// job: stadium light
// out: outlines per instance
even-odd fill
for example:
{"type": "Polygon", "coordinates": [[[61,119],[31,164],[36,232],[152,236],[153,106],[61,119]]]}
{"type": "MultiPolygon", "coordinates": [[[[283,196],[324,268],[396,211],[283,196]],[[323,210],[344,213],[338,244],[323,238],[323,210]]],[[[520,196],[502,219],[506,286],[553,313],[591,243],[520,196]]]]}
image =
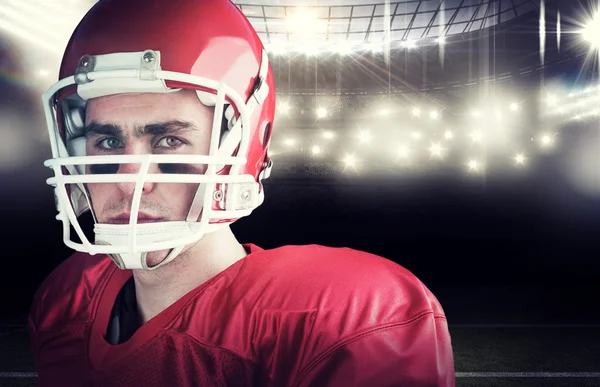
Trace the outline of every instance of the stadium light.
{"type": "Polygon", "coordinates": [[[524,163],[525,159],[526,159],[522,153],[518,153],[514,158],[516,165],[524,165],[524,163]]]}
{"type": "Polygon", "coordinates": [[[600,14],[597,13],[587,25],[582,29],[581,34],[584,40],[591,44],[592,47],[597,49],[600,48],[600,14]]]}
{"type": "Polygon", "coordinates": [[[432,143],[429,149],[430,153],[431,153],[431,157],[436,157],[441,158],[441,154],[443,150],[443,149],[439,143],[432,143]]]}
{"type": "Polygon", "coordinates": [[[346,155],[343,161],[345,163],[346,167],[356,167],[357,160],[355,156],[353,155],[346,155]]]}
{"type": "Polygon", "coordinates": [[[327,131],[323,132],[323,137],[326,139],[333,139],[334,137],[334,133],[330,131],[327,131]]]}
{"type": "Polygon", "coordinates": [[[277,105],[277,106],[280,111],[285,114],[288,114],[290,109],[290,107],[288,103],[286,102],[282,102],[277,105]]]}

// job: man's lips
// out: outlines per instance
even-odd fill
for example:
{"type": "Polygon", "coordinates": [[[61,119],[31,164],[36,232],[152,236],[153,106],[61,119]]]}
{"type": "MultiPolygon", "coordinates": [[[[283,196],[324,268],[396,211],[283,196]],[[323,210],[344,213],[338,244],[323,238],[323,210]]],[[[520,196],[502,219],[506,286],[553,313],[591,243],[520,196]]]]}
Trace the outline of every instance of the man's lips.
{"type": "MultiPolygon", "coordinates": [[[[107,223],[112,224],[129,224],[131,213],[123,213],[109,219],[107,223]]],[[[157,222],[163,220],[163,218],[154,216],[141,212],[138,213],[137,223],[146,223],[157,222]]]]}

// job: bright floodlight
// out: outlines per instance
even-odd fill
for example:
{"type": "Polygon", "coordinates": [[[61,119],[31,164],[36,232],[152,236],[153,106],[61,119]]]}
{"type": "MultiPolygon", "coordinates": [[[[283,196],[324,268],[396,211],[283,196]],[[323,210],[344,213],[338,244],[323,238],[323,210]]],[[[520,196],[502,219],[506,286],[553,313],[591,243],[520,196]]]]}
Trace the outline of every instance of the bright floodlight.
{"type": "Polygon", "coordinates": [[[517,165],[524,165],[524,163],[525,159],[526,159],[522,153],[518,153],[514,158],[515,161],[517,165]]]}
{"type": "Polygon", "coordinates": [[[420,109],[416,107],[415,106],[412,110],[412,115],[416,117],[420,117],[420,109]]]}
{"type": "Polygon", "coordinates": [[[270,52],[276,55],[281,55],[286,53],[287,51],[286,45],[282,42],[272,42],[266,46],[269,52],[270,52]]]}
{"type": "Polygon", "coordinates": [[[554,137],[548,134],[543,134],[540,138],[541,146],[545,148],[551,147],[554,143],[554,137]]]}
{"type": "Polygon", "coordinates": [[[422,139],[421,138],[422,136],[420,132],[414,131],[412,132],[411,133],[411,137],[416,140],[422,139]]]}
{"type": "Polygon", "coordinates": [[[479,143],[482,141],[483,135],[480,130],[474,130],[471,134],[470,136],[473,142],[475,143],[479,143]]]}
{"type": "Polygon", "coordinates": [[[315,155],[320,154],[321,152],[321,151],[320,147],[315,145],[315,146],[312,147],[312,154],[315,155]]]}
{"type": "Polygon", "coordinates": [[[398,157],[401,158],[405,159],[409,157],[410,151],[410,150],[407,146],[402,144],[398,148],[398,157]]]}
{"type": "Polygon", "coordinates": [[[441,45],[444,45],[446,42],[446,37],[442,36],[441,36],[437,39],[437,43],[441,45]]]}
{"type": "Polygon", "coordinates": [[[408,40],[402,43],[403,48],[404,47],[410,49],[415,48],[417,45],[417,41],[415,40],[408,40]]]}
{"type": "Polygon", "coordinates": [[[286,102],[282,102],[277,105],[278,109],[279,110],[283,113],[287,114],[289,111],[290,107],[288,103],[286,102]]]}
{"type": "Polygon", "coordinates": [[[353,43],[350,41],[345,41],[347,40],[343,41],[340,41],[336,42],[335,47],[336,52],[337,52],[341,55],[347,55],[353,52],[353,43]]]}
{"type": "Polygon", "coordinates": [[[295,139],[289,138],[284,140],[284,144],[287,146],[294,146],[296,142],[295,139]]]}
{"type": "Polygon", "coordinates": [[[469,172],[476,172],[476,173],[480,171],[482,167],[480,163],[476,160],[469,160],[469,161],[467,164],[469,172]]]}
{"type": "Polygon", "coordinates": [[[445,139],[449,140],[453,138],[453,134],[452,131],[448,130],[446,130],[444,134],[445,139]]]}
{"type": "Polygon", "coordinates": [[[317,111],[317,117],[319,118],[323,118],[327,116],[327,110],[324,108],[318,108],[317,111]]]}
{"type": "Polygon", "coordinates": [[[370,42],[368,45],[369,49],[374,53],[375,53],[379,52],[383,50],[383,46],[382,46],[381,42],[370,42]]]}
{"type": "Polygon", "coordinates": [[[372,138],[371,134],[367,131],[362,131],[358,133],[358,138],[361,143],[366,143],[370,142],[372,138]]]}
{"type": "Polygon", "coordinates": [[[333,139],[334,137],[334,133],[330,131],[327,131],[323,132],[323,137],[326,139],[333,139]]]}
{"type": "Polygon", "coordinates": [[[440,117],[438,112],[434,110],[435,111],[431,111],[429,116],[430,116],[431,119],[435,120],[440,117]]]}
{"type": "Polygon", "coordinates": [[[515,112],[519,110],[519,104],[514,102],[510,104],[510,110],[514,112],[515,112]]]}
{"type": "Polygon", "coordinates": [[[429,149],[430,152],[432,157],[434,156],[440,158],[442,153],[443,149],[439,143],[432,143],[429,149]]]}
{"type": "Polygon", "coordinates": [[[600,48],[600,15],[596,14],[590,22],[585,26],[581,32],[582,36],[584,40],[590,43],[593,48],[600,48]]]}
{"type": "Polygon", "coordinates": [[[304,8],[299,8],[294,13],[290,15],[286,18],[286,22],[289,32],[294,33],[306,35],[307,34],[312,34],[320,32],[323,23],[316,18],[308,9],[304,8]]]}
{"type": "Polygon", "coordinates": [[[355,156],[353,155],[346,155],[343,161],[346,165],[346,167],[355,167],[357,161],[355,156]]]}

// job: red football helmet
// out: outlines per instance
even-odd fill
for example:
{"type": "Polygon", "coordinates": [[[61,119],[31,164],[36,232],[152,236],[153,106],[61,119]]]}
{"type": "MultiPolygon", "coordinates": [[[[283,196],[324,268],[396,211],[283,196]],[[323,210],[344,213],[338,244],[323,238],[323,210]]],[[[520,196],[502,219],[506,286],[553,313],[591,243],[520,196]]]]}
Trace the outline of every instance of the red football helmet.
{"type": "Polygon", "coordinates": [[[268,177],[272,164],[268,152],[275,109],[275,87],[266,52],[256,32],[241,11],[229,0],[101,0],[87,13],[72,35],[63,57],[59,79],[43,96],[53,158],[44,162],[56,175],[47,182],[55,188],[59,220],[63,222],[65,244],[73,249],[94,254],[109,254],[120,268],[133,269],[137,268],[152,269],[167,263],[178,255],[185,245],[198,241],[202,236],[249,214],[262,203],[264,196],[261,180],[268,177]],[[161,93],[176,91],[182,89],[193,89],[203,104],[215,108],[209,155],[162,154],[85,156],[85,108],[88,100],[113,94],[144,92],[161,93]],[[95,224],[95,243],[86,238],[77,219],[84,211],[92,210],[86,184],[121,182],[136,182],[129,224],[95,224]],[[195,183],[199,187],[186,219],[181,221],[136,224],[144,182],[195,183]],[[148,173],[150,163],[204,164],[208,167],[204,174],[172,174],[148,173]],[[137,164],[141,165],[138,174],[86,174],[85,165],[104,164],[137,164]],[[166,258],[159,264],[149,268],[146,262],[146,252],[170,249],[166,258]],[[71,224],[83,243],[72,241],[70,233],[71,224]]]}

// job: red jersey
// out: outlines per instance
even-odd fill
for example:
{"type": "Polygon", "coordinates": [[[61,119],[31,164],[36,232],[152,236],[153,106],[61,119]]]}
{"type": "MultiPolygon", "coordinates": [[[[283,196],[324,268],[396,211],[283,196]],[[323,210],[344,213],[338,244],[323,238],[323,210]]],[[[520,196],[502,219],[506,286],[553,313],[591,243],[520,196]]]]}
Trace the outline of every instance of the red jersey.
{"type": "Polygon", "coordinates": [[[455,385],[454,362],[447,320],[437,299],[412,273],[396,263],[375,255],[346,248],[334,248],[315,245],[289,246],[266,250],[251,244],[244,244],[250,254],[190,292],[143,325],[123,344],[111,345],[105,339],[109,319],[117,294],[132,275],[131,270],[119,270],[109,258],[76,253],[54,270],[37,291],[30,313],[29,326],[38,375],[38,386],[145,386],[368,386],[450,387],[455,385]]]}

